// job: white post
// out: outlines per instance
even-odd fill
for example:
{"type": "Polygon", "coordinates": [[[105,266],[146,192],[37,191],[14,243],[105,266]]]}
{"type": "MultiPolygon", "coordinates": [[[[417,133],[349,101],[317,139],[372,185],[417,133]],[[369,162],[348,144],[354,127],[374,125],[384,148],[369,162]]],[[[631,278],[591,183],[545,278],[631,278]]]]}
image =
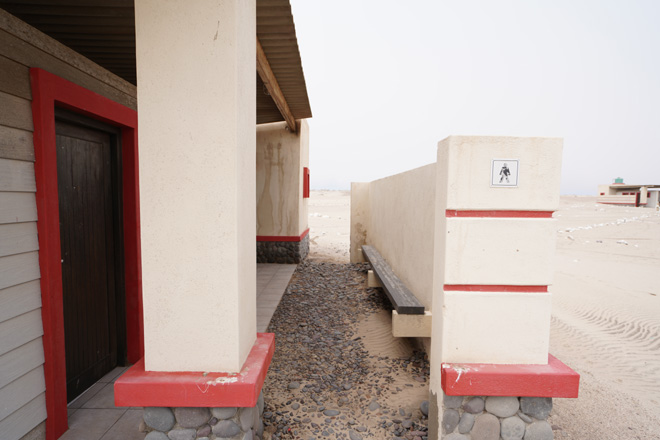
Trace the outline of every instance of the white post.
{"type": "MultiPolygon", "coordinates": [[[[555,228],[552,212],[558,208],[562,139],[494,137],[449,137],[438,144],[436,194],[436,210],[431,367],[431,407],[435,409],[435,417],[442,416],[442,409],[441,363],[547,364],[551,305],[551,295],[547,289],[552,280],[555,243],[555,228]]],[[[437,418],[430,424],[441,427],[437,418]]]]}
{"type": "Polygon", "coordinates": [[[135,0],[137,73],[138,81],[140,188],[145,355],[145,369],[149,371],[239,371],[256,338],[255,263],[255,142],[256,9],[254,0],[193,0],[185,1],[135,0]]]}

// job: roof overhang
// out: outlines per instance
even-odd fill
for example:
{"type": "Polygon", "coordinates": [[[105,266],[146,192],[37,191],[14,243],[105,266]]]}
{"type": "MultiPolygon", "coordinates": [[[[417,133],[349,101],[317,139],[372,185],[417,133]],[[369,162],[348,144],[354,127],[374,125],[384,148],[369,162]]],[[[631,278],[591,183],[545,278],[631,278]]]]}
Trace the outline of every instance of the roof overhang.
{"type": "MultiPolygon", "coordinates": [[[[0,0],[0,7],[20,19],[132,84],[136,83],[134,0],[0,0]]],[[[296,128],[295,120],[312,117],[297,41],[294,23],[289,0],[257,0],[257,47],[254,54],[259,55],[256,79],[257,96],[256,103],[258,124],[281,121],[285,121],[294,132],[296,128]]]]}
{"type": "Polygon", "coordinates": [[[639,189],[643,187],[644,187],[648,189],[660,188],[660,184],[656,185],[640,185],[620,184],[611,184],[608,186],[618,189],[639,189]]]}

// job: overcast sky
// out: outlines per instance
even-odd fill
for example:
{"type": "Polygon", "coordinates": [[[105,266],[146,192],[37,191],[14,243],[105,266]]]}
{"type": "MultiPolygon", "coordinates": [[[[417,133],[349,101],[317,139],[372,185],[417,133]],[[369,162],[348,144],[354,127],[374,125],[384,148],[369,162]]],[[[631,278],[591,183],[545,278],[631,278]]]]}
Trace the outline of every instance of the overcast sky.
{"type": "Polygon", "coordinates": [[[369,181],[434,162],[438,141],[450,135],[494,135],[563,137],[564,141],[561,194],[596,194],[596,186],[621,175],[627,183],[660,184],[660,0],[514,0],[395,1],[385,0],[291,0],[313,117],[310,121],[310,164],[313,189],[350,189],[350,181],[369,181]]]}

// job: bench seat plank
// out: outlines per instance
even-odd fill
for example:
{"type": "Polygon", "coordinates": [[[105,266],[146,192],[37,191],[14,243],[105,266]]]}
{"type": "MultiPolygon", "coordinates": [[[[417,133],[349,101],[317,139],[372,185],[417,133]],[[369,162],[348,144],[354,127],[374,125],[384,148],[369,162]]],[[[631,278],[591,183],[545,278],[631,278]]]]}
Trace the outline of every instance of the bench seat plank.
{"type": "Polygon", "coordinates": [[[424,314],[424,307],[414,295],[394,273],[388,264],[373,246],[363,245],[362,250],[366,260],[370,263],[376,276],[383,287],[385,292],[396,311],[400,314],[424,314]]]}

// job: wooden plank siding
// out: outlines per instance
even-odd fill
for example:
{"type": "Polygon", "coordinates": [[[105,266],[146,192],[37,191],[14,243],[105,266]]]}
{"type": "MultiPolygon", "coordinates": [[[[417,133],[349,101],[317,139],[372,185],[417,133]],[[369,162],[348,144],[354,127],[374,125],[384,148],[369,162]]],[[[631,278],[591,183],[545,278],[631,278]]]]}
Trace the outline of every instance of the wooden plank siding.
{"type": "Polygon", "coordinates": [[[0,224],[37,221],[37,213],[35,193],[13,192],[0,192],[0,224]]]}
{"type": "Polygon", "coordinates": [[[135,110],[137,106],[136,87],[127,82],[0,9],[0,437],[4,440],[18,440],[46,419],[45,387],[43,372],[44,354],[42,336],[40,273],[38,254],[36,191],[34,166],[33,125],[31,103],[32,96],[29,69],[36,66],[135,110]]]}
{"type": "Polygon", "coordinates": [[[39,424],[46,419],[46,414],[45,393],[42,393],[22,407],[4,419],[0,421],[0,432],[4,435],[3,439],[19,439],[39,424]]]}
{"type": "Polygon", "coordinates": [[[39,308],[41,307],[41,299],[40,284],[39,280],[35,280],[13,286],[0,290],[0,323],[12,318],[39,308]]]}
{"type": "Polygon", "coordinates": [[[32,162],[0,158],[0,182],[0,191],[21,192],[36,192],[34,163],[32,162]]]}
{"type": "Polygon", "coordinates": [[[0,357],[0,389],[11,383],[26,373],[24,371],[30,371],[44,364],[44,355],[42,342],[42,338],[39,337],[1,356],[0,357]]]}
{"type": "Polygon", "coordinates": [[[23,345],[39,337],[43,334],[40,310],[34,310],[0,323],[0,334],[3,338],[0,338],[0,356],[23,345]]]}
{"type": "Polygon", "coordinates": [[[37,226],[35,222],[19,223],[0,224],[0,257],[18,254],[38,250],[37,226]]]}
{"type": "Polygon", "coordinates": [[[0,77],[0,91],[15,95],[16,96],[31,100],[31,90],[29,74],[29,68],[4,56],[0,56],[0,71],[4,73],[0,77]]]}
{"type": "Polygon", "coordinates": [[[18,97],[4,92],[0,92],[0,125],[29,131],[33,131],[31,101],[27,99],[18,97]]]}
{"type": "MultiPolygon", "coordinates": [[[[84,87],[133,109],[137,109],[136,87],[129,84],[132,93],[127,93],[99,80],[95,77],[60,59],[53,55],[42,50],[0,28],[0,55],[1,55],[27,67],[38,67],[84,87]]],[[[97,66],[99,76],[103,76],[100,71],[110,73],[97,66]]],[[[6,13],[0,9],[0,19],[2,13],[6,13]]],[[[42,38],[49,38],[42,34],[42,38]]],[[[35,35],[30,37],[37,37],[35,29],[35,35]]],[[[52,40],[56,45],[60,44],[52,40]]]]}
{"type": "Polygon", "coordinates": [[[38,259],[38,251],[20,254],[0,257],[0,289],[11,287],[20,284],[40,278],[40,273],[38,259]]]}
{"type": "Polygon", "coordinates": [[[0,158],[28,161],[34,162],[35,158],[34,156],[33,137],[33,132],[0,125],[0,158]]]}
{"type": "Polygon", "coordinates": [[[5,402],[3,405],[0,405],[0,420],[4,419],[8,416],[28,403],[37,396],[45,392],[45,384],[43,366],[40,365],[4,387],[0,389],[0,401],[5,402]]]}

